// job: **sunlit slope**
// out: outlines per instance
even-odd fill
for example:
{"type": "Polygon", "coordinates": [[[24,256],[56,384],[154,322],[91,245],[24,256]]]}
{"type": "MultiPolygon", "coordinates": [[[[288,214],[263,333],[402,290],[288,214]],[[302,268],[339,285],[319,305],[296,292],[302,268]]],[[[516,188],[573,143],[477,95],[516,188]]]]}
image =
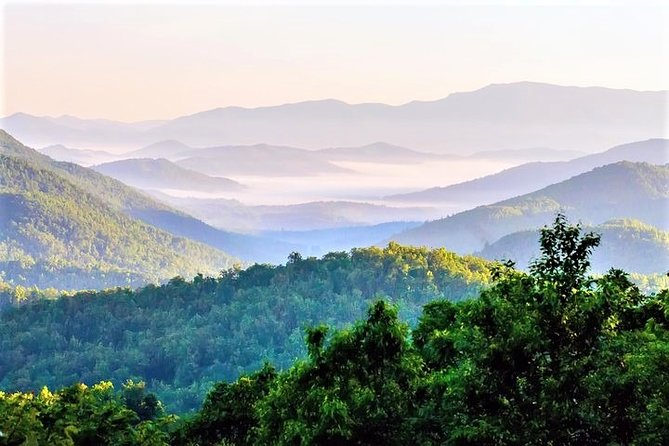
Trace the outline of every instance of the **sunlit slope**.
{"type": "Polygon", "coordinates": [[[233,264],[234,259],[221,251],[187,239],[181,238],[129,217],[98,197],[53,171],[28,160],[0,154],[0,268],[3,272],[4,280],[22,284],[63,288],[96,288],[126,284],[137,284],[165,279],[178,275],[192,275],[198,272],[213,273],[233,264]]]}
{"type": "Polygon", "coordinates": [[[611,219],[622,218],[635,218],[666,231],[669,224],[666,208],[669,203],[669,167],[641,163],[621,162],[601,167],[529,194],[459,213],[450,217],[430,222],[392,237],[395,241],[407,244],[433,246],[442,246],[460,253],[478,251],[503,236],[517,231],[537,229],[550,222],[557,212],[561,211],[575,221],[579,220],[587,224],[599,224],[611,219]]]}

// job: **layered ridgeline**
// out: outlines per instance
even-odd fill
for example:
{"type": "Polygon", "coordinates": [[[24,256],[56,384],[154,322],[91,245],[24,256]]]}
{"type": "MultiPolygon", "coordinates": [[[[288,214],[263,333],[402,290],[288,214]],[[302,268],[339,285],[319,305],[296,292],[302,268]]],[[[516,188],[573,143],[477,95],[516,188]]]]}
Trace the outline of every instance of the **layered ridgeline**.
{"type": "Polygon", "coordinates": [[[402,247],[394,244],[384,248],[355,249],[350,253],[331,253],[319,260],[293,255],[285,266],[256,265],[244,270],[230,270],[217,278],[198,276],[191,282],[175,279],[162,286],[149,286],[135,291],[124,289],[81,293],[51,301],[33,295],[34,304],[25,304],[26,295],[4,294],[16,304],[0,313],[0,389],[39,390],[43,384],[53,388],[81,381],[90,384],[110,378],[117,386],[129,378],[145,380],[171,410],[182,412],[196,408],[214,381],[236,379],[240,373],[260,368],[265,359],[283,368],[304,354],[303,329],[320,322],[339,327],[361,318],[372,299],[383,296],[399,305],[403,317],[414,322],[426,302],[438,298],[457,300],[472,296],[489,280],[490,262],[474,257],[460,257],[446,251],[402,247]]]}
{"type": "Polygon", "coordinates": [[[134,218],[131,214],[145,212],[177,213],[115,180],[74,164],[57,162],[21,144],[6,133],[0,132],[0,256],[2,279],[15,284],[66,289],[99,288],[125,284],[136,285],[167,279],[179,274],[190,276],[198,272],[217,272],[239,261],[216,249],[172,234],[134,218]]]}
{"type": "MultiPolygon", "coordinates": [[[[442,219],[426,223],[420,226],[395,235],[391,238],[400,243],[431,246],[444,246],[459,253],[470,253],[479,251],[506,235],[519,231],[534,230],[548,224],[556,212],[565,212],[573,219],[582,221],[585,225],[600,224],[612,219],[633,218],[663,230],[669,230],[666,211],[669,201],[669,167],[641,163],[621,162],[604,166],[534,192],[490,205],[482,206],[442,219]]],[[[661,272],[667,266],[659,264],[660,259],[655,259],[661,272]]]]}
{"type": "MultiPolygon", "coordinates": [[[[45,181],[65,182],[75,188],[69,198],[89,197],[98,215],[92,222],[104,223],[104,212],[111,211],[114,219],[122,218],[154,227],[173,235],[175,240],[208,253],[209,261],[189,249],[162,240],[160,250],[167,251],[174,247],[179,248],[169,256],[161,260],[144,256],[145,268],[164,269],[166,275],[161,274],[160,278],[170,278],[175,271],[188,276],[200,271],[215,271],[230,265],[234,261],[230,256],[246,261],[279,261],[285,259],[287,254],[296,249],[294,245],[246,235],[233,233],[217,229],[189,215],[174,209],[118,181],[88,168],[65,162],[58,162],[22,144],[4,131],[0,130],[0,153],[12,158],[11,163],[21,162],[29,170],[49,172],[45,181]],[[184,262],[168,260],[173,257],[187,259],[194,266],[182,271],[175,270],[170,264],[177,265],[184,262]],[[212,249],[182,239],[183,237],[209,245],[212,249]]],[[[84,269],[76,268],[71,275],[85,281],[66,286],[75,288],[112,286],[128,283],[125,279],[121,282],[106,276],[91,277],[84,269]]],[[[35,282],[6,274],[6,279],[30,285],[65,287],[58,274],[48,272],[48,267],[44,273],[33,277],[39,279],[35,282]]],[[[60,231],[50,221],[40,226],[42,240],[65,237],[66,232],[60,231]]],[[[122,226],[112,234],[98,233],[105,243],[116,243],[114,239],[123,240],[126,235],[122,226]]],[[[22,216],[16,208],[14,213],[2,212],[4,227],[22,216]]],[[[83,250],[97,256],[88,243],[78,247],[76,243],[70,247],[75,251],[83,250]]],[[[37,244],[25,247],[27,255],[40,257],[37,244]]],[[[21,180],[26,187],[36,187],[27,177],[21,180]]],[[[7,181],[17,172],[5,168],[7,181]]],[[[133,276],[132,283],[144,274],[141,267],[138,275],[133,276]]],[[[124,261],[122,256],[117,259],[110,257],[118,262],[124,261]]],[[[61,224],[67,225],[67,214],[61,224]]],[[[16,253],[6,259],[15,260],[16,253]]],[[[22,190],[14,193],[27,193],[29,190],[22,190]]],[[[6,243],[11,243],[10,239],[3,236],[6,243]]],[[[49,191],[58,190],[57,186],[49,191]]]]}
{"type": "Polygon", "coordinates": [[[17,284],[66,289],[96,288],[126,284],[137,285],[152,281],[160,281],[178,275],[192,275],[198,272],[214,273],[231,265],[235,260],[221,251],[171,234],[131,218],[113,207],[109,202],[100,199],[52,170],[26,159],[0,154],[0,263],[1,279],[17,284]]]}
{"type": "Polygon", "coordinates": [[[140,158],[142,159],[128,159],[101,164],[91,167],[96,171],[121,181],[129,185],[142,189],[175,189],[192,191],[221,192],[239,191],[244,187],[237,182],[224,177],[214,177],[181,167],[164,158],[154,159],[140,158]]]}
{"type": "Polygon", "coordinates": [[[283,146],[276,146],[265,144],[243,146],[229,146],[211,147],[190,151],[185,158],[177,161],[178,165],[204,174],[217,176],[232,175],[275,177],[288,176],[312,176],[322,174],[351,173],[351,171],[339,166],[320,156],[318,152],[283,146]]]}
{"type": "MultiPolygon", "coordinates": [[[[166,416],[161,405],[141,382],[129,380],[115,390],[107,380],[89,388],[79,383],[55,392],[0,394],[0,431],[7,444],[47,444],[258,445],[474,445],[629,444],[648,445],[669,444],[668,418],[669,384],[669,292],[644,296],[619,269],[596,279],[588,276],[588,257],[599,241],[595,234],[584,234],[559,216],[552,227],[541,231],[541,256],[526,274],[502,266],[493,271],[494,282],[473,299],[456,302],[437,300],[426,304],[417,324],[410,328],[398,315],[396,307],[380,300],[372,303],[365,318],[345,330],[335,330],[322,325],[306,329],[306,357],[282,371],[268,364],[234,382],[216,383],[198,413],[182,422],[166,416]]],[[[34,324],[35,314],[16,312],[17,326],[34,324]]],[[[170,340],[174,344],[191,332],[184,332],[170,340]]],[[[66,308],[82,308],[75,298],[66,308]]],[[[51,341],[49,337],[32,341],[37,344],[51,341]]],[[[44,313],[48,306],[30,310],[44,313]]],[[[201,293],[189,300],[201,300],[201,293]]],[[[294,259],[293,266],[305,261],[294,259]]]]}
{"type": "Polygon", "coordinates": [[[611,148],[603,152],[572,159],[568,161],[530,162],[506,169],[500,172],[449,186],[431,188],[426,190],[386,197],[385,200],[410,204],[445,203],[487,204],[525,194],[568,179],[598,167],[623,161],[640,162],[661,165],[669,163],[669,140],[657,138],[625,144],[611,148]]]}
{"type": "MultiPolygon", "coordinates": [[[[392,224],[400,225],[400,222],[425,221],[442,215],[438,209],[423,207],[395,207],[378,204],[349,201],[314,201],[296,204],[274,205],[248,205],[234,199],[211,198],[175,197],[152,190],[151,194],[163,201],[217,227],[226,228],[236,231],[261,231],[274,232],[279,236],[286,231],[295,232],[296,240],[300,233],[304,233],[305,244],[309,237],[307,231],[321,230],[325,231],[350,228],[354,231],[371,225],[392,224]]],[[[368,246],[379,240],[370,233],[370,240],[364,245],[357,244],[352,246],[368,246]]]]}
{"type": "Polygon", "coordinates": [[[167,121],[150,121],[131,124],[101,120],[86,120],[65,116],[57,118],[37,117],[19,113],[2,119],[0,126],[32,145],[39,146],[58,144],[89,149],[96,148],[124,147],[128,150],[165,140],[176,140],[189,146],[206,147],[225,143],[238,145],[265,144],[312,148],[327,147],[351,147],[382,141],[427,152],[469,154],[484,150],[517,149],[540,147],[574,149],[596,152],[624,142],[665,136],[666,91],[645,92],[594,87],[588,88],[570,87],[528,82],[494,84],[474,91],[455,93],[436,101],[415,101],[399,106],[380,104],[349,104],[335,100],[312,101],[259,108],[226,107],[201,112],[167,121]]]}
{"type": "Polygon", "coordinates": [[[84,166],[88,166],[117,159],[118,155],[103,151],[78,149],[74,148],[66,147],[61,144],[55,144],[39,149],[39,152],[55,160],[75,163],[84,166]]]}
{"type": "MultiPolygon", "coordinates": [[[[592,271],[598,273],[604,273],[612,267],[618,268],[630,272],[645,274],[665,273],[669,271],[669,232],[661,230],[637,220],[624,219],[610,221],[588,228],[601,235],[601,244],[598,250],[592,255],[592,271]]],[[[540,254],[538,244],[541,231],[523,231],[510,234],[487,246],[475,255],[492,260],[513,260],[518,268],[526,269],[533,259],[538,258],[540,254]]]]}

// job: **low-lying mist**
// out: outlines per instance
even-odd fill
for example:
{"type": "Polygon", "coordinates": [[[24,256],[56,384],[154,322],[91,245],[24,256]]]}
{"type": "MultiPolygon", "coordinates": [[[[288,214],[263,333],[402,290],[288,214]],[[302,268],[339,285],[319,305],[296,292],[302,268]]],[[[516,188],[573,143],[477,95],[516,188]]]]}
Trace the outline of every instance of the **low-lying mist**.
{"type": "Polygon", "coordinates": [[[416,164],[399,164],[347,162],[335,163],[353,172],[313,175],[315,176],[227,176],[247,187],[240,191],[215,193],[164,189],[160,191],[176,197],[213,198],[235,199],[249,205],[288,205],[314,201],[334,201],[341,200],[383,204],[383,197],[392,194],[415,191],[437,186],[446,186],[497,172],[519,163],[512,161],[467,159],[463,160],[442,160],[416,164]]]}

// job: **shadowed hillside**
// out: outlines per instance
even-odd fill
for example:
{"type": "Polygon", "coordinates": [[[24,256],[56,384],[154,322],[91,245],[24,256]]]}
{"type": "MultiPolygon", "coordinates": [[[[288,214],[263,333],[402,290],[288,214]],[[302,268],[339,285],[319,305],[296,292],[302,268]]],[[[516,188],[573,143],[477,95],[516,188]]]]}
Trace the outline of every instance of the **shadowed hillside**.
{"type": "MultiPolygon", "coordinates": [[[[645,274],[663,274],[669,272],[669,232],[658,229],[637,220],[622,220],[607,221],[603,224],[587,228],[601,235],[601,244],[592,257],[592,270],[597,273],[604,273],[613,267],[627,271],[645,274]]],[[[537,243],[541,232],[537,230],[513,233],[505,236],[481,250],[476,255],[492,260],[511,260],[515,262],[518,268],[526,269],[531,261],[539,256],[539,248],[537,243]]]]}

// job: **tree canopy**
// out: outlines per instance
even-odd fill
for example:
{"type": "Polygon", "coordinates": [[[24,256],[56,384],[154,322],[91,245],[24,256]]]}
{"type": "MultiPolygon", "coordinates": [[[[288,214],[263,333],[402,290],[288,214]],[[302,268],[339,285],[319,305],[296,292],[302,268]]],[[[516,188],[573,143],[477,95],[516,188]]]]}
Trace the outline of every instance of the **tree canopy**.
{"type": "MultiPolygon", "coordinates": [[[[267,364],[232,381],[216,383],[198,412],[179,421],[163,416],[159,404],[134,382],[127,382],[124,391],[116,395],[105,382],[89,388],[78,384],[52,394],[44,389],[37,397],[29,393],[0,394],[0,440],[12,445],[59,438],[62,444],[143,444],[208,445],[404,445],[546,445],[575,444],[646,445],[669,444],[669,291],[644,295],[620,269],[595,278],[588,275],[588,260],[599,239],[558,215],[553,225],[542,230],[541,256],[527,274],[514,269],[511,263],[495,265],[491,285],[483,288],[476,297],[455,301],[438,297],[426,304],[413,327],[402,320],[398,306],[384,299],[373,299],[363,320],[339,330],[316,324],[306,330],[306,355],[282,369],[267,364]]],[[[295,256],[286,267],[284,282],[298,285],[295,274],[313,274],[317,262],[295,256]]],[[[407,271],[395,292],[407,291],[413,276],[407,271]]],[[[256,271],[248,272],[260,283],[276,280],[256,271]]],[[[204,289],[217,284],[202,277],[193,282],[204,289]]],[[[349,255],[332,255],[329,261],[348,262],[349,255]]],[[[228,272],[229,280],[241,280],[243,272],[228,272]]],[[[385,280],[382,287],[394,288],[393,280],[385,280]]],[[[395,264],[399,272],[408,261],[395,264]]]]}

